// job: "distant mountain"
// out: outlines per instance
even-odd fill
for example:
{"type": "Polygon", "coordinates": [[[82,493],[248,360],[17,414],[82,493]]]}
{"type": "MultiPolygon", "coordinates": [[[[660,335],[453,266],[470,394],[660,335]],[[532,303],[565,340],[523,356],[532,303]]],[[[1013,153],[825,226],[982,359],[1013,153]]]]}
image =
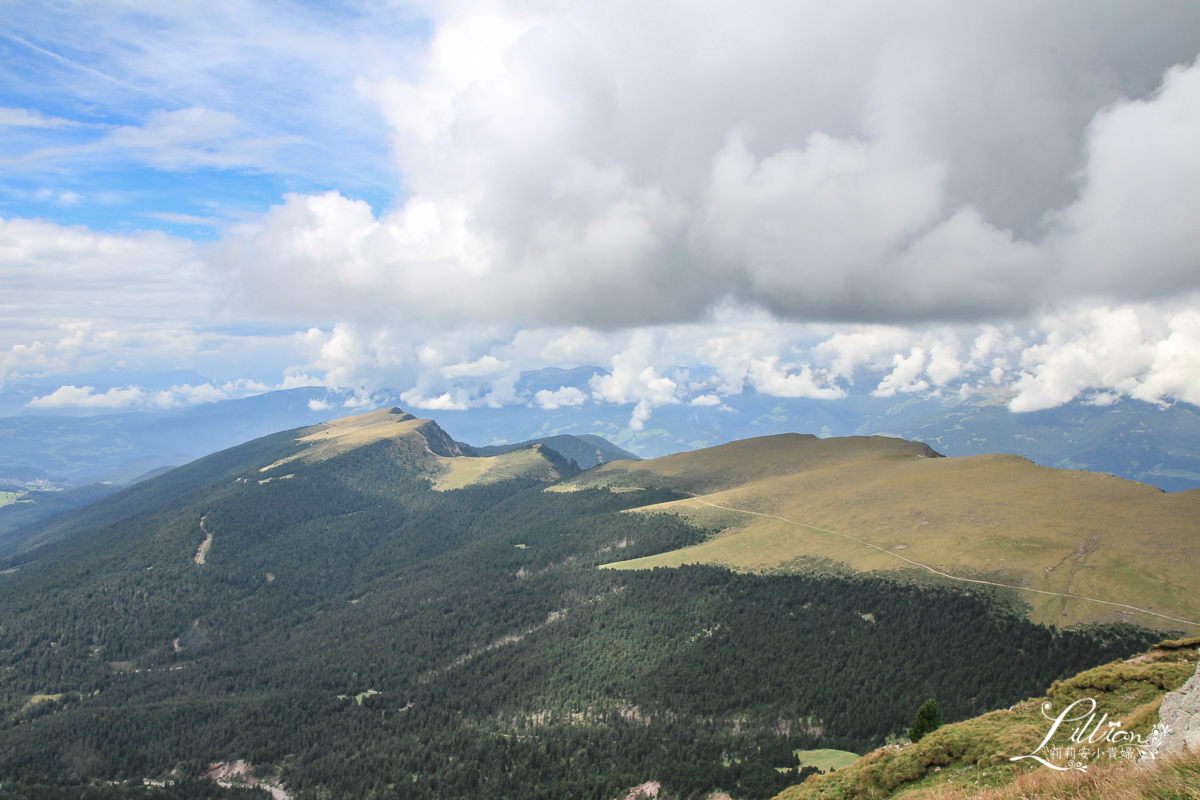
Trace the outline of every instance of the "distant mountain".
{"type": "Polygon", "coordinates": [[[581,436],[561,435],[541,438],[513,444],[497,445],[472,448],[480,456],[497,455],[537,444],[542,444],[575,461],[580,469],[588,469],[595,466],[617,460],[641,460],[639,456],[616,446],[599,436],[587,434],[581,436]]]}
{"type": "MultiPolygon", "coordinates": [[[[0,556],[7,552],[6,541],[14,532],[63,513],[84,507],[119,490],[122,484],[99,482],[81,482],[80,486],[49,491],[26,487],[0,484],[0,492],[9,489],[20,493],[14,501],[0,507],[0,556]]],[[[167,466],[156,468],[124,482],[128,486],[160,475],[174,468],[167,466]]]]}
{"type": "MultiPolygon", "coordinates": [[[[1011,413],[1001,395],[877,397],[855,386],[840,400],[773,397],[748,390],[708,406],[670,404],[655,408],[641,430],[630,428],[632,406],[587,400],[578,405],[542,408],[537,392],[573,388],[590,399],[592,377],[608,373],[596,365],[569,369],[546,369],[522,373],[514,388],[518,401],[498,408],[483,407],[441,413],[441,424],[455,439],[484,449],[563,436],[597,436],[626,453],[649,459],[748,438],[786,432],[809,433],[822,437],[882,434],[929,442],[937,451],[956,456],[993,452],[1018,454],[1041,465],[1101,471],[1175,491],[1200,487],[1200,412],[1184,402],[1164,407],[1125,398],[1103,407],[1081,399],[1043,412],[1011,413]]],[[[83,416],[54,416],[40,413],[0,419],[0,467],[33,467],[75,483],[103,481],[124,482],[154,467],[179,464],[278,430],[320,423],[357,400],[319,388],[303,388],[167,411],[83,416]]],[[[384,407],[393,402],[384,391],[377,398],[384,407]]],[[[581,466],[592,458],[580,450],[581,466]]]]}
{"type": "Polygon", "coordinates": [[[1200,596],[1191,588],[1200,583],[1197,524],[1200,514],[1200,489],[1168,495],[1157,488],[1100,473],[1044,468],[1012,454],[942,458],[925,444],[883,437],[818,438],[784,433],[636,463],[614,462],[570,480],[568,485],[670,488],[698,496],[653,509],[674,512],[726,531],[721,537],[682,550],[611,566],[632,569],[706,562],[752,571],[787,569],[907,573],[922,579],[962,579],[965,585],[1018,587],[1004,592],[1042,623],[1064,625],[1080,622],[1131,622],[1165,631],[1184,630],[1200,633],[1200,596]]]}
{"type": "MultiPolygon", "coordinates": [[[[1006,396],[973,394],[966,397],[921,395],[878,397],[853,386],[846,397],[835,400],[775,397],[750,391],[725,397],[715,406],[669,404],[657,408],[639,431],[629,427],[632,406],[594,403],[548,409],[523,404],[446,413],[442,424],[459,440],[486,445],[564,434],[593,434],[647,459],[765,435],[794,432],[827,437],[884,434],[928,443],[947,456],[975,455],[986,452],[1018,454],[1040,465],[1105,472],[1150,484],[1171,492],[1200,487],[1200,409],[1183,402],[1165,406],[1123,398],[1103,407],[1081,399],[1050,409],[1025,413],[1009,412],[1006,396]]],[[[606,372],[598,367],[582,367],[577,370],[543,370],[523,374],[515,389],[532,399],[539,389],[556,390],[566,385],[590,394],[589,378],[606,372]]]]}
{"type": "Polygon", "coordinates": [[[6,540],[18,530],[62,513],[86,506],[117,491],[120,487],[115,484],[89,484],[63,491],[23,490],[17,501],[0,507],[0,557],[7,553],[6,540]]]}
{"type": "Polygon", "coordinates": [[[1157,486],[1167,491],[1181,491],[1200,487],[1200,410],[1183,402],[1164,407],[1128,399],[1104,407],[1077,401],[1047,410],[1012,414],[1000,398],[975,398],[965,401],[909,401],[895,405],[882,414],[876,414],[859,426],[857,433],[886,433],[925,442],[948,455],[961,456],[983,453],[1014,453],[1044,466],[1104,472],[1157,486]]]}
{"type": "MultiPolygon", "coordinates": [[[[80,387],[89,386],[97,393],[103,394],[109,390],[135,386],[147,392],[167,390],[174,386],[190,385],[195,386],[211,383],[210,379],[190,370],[150,371],[143,370],[110,369],[97,371],[66,374],[58,374],[13,381],[6,381],[0,389],[0,417],[21,414],[46,414],[59,417],[65,412],[39,409],[28,405],[34,399],[52,394],[64,385],[80,387]]],[[[75,408],[73,412],[81,416],[96,416],[95,410],[75,408]]]]}
{"type": "Polygon", "coordinates": [[[37,483],[52,483],[62,480],[57,477],[35,467],[23,466],[15,467],[0,467],[0,482],[14,484],[37,483]]]}
{"type": "Polygon", "coordinates": [[[35,468],[77,483],[107,480],[123,483],[156,467],[179,464],[284,429],[319,423],[331,417],[328,394],[324,389],[302,388],[166,411],[83,416],[25,415],[0,419],[0,469],[35,468]]]}

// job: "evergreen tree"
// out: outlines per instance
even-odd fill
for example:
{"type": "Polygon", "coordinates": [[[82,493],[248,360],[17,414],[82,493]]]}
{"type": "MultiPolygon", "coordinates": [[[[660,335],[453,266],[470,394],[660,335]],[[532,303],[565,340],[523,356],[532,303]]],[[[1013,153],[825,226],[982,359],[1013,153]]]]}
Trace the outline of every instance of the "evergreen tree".
{"type": "Polygon", "coordinates": [[[915,716],[909,730],[909,737],[912,742],[917,742],[927,734],[941,727],[942,721],[936,700],[931,698],[920,707],[915,716]]]}

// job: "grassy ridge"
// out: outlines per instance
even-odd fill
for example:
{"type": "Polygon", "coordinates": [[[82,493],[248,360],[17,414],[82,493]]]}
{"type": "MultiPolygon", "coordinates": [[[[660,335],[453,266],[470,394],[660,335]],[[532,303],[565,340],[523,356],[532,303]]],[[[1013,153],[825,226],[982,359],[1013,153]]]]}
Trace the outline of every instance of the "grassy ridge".
{"type": "Polygon", "coordinates": [[[1182,630],[1200,633],[1200,596],[1191,588],[1200,583],[1200,530],[1200,490],[1168,494],[1149,486],[1099,473],[1043,468],[1016,456],[991,455],[962,458],[933,458],[925,445],[875,437],[824,440],[784,434],[633,464],[617,461],[578,477],[573,483],[666,486],[695,493],[706,502],[738,511],[719,510],[693,499],[677,501],[652,510],[678,512],[706,527],[725,527],[725,534],[689,549],[613,566],[635,569],[705,562],[755,572],[804,567],[814,561],[827,561],[858,572],[920,570],[913,561],[961,578],[983,579],[1048,593],[1021,592],[1033,620],[1054,625],[1101,622],[1131,622],[1165,631],[1182,630]],[[1153,613],[1057,596],[1076,595],[1136,607],[1153,613]],[[774,515],[801,525],[737,511],[774,515]]]}
{"type": "Polygon", "coordinates": [[[463,488],[472,485],[491,483],[519,478],[530,478],[547,482],[557,480],[566,470],[566,465],[556,465],[552,459],[557,455],[540,443],[529,447],[486,457],[459,457],[449,458],[439,457],[439,466],[443,470],[437,477],[433,485],[434,490],[444,491],[463,488]]]}

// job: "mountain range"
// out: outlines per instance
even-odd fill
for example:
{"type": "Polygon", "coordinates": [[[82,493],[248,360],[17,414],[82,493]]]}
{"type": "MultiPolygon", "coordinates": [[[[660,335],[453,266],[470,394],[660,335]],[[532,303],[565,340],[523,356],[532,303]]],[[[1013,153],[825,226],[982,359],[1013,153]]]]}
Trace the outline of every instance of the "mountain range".
{"type": "Polygon", "coordinates": [[[174,782],[181,797],[219,790],[198,776],[235,773],[300,798],[580,797],[608,800],[655,781],[665,796],[767,798],[810,775],[795,753],[826,749],[863,753],[906,730],[916,708],[935,695],[947,721],[961,720],[1041,694],[1055,681],[1143,650],[1171,631],[1196,631],[1184,616],[1195,602],[1190,559],[1171,560],[1196,543],[1193,491],[1170,495],[1103,475],[1045,469],[1013,457],[940,458],[928,445],[884,437],[769,436],[647,461],[610,461],[587,471],[542,440],[499,453],[464,446],[434,421],[390,408],[270,435],[209,455],[13,533],[0,570],[0,782],[48,785],[46,797],[119,782],[174,782]],[[1115,601],[1157,612],[1113,624],[1071,594],[1100,590],[1089,574],[1116,575],[1110,550],[1132,578],[1111,590],[1115,601]],[[1076,531],[1055,532],[1063,515],[1086,503],[1106,504],[1080,518],[1095,540],[1081,556],[1076,531]],[[1076,616],[1064,619],[1054,604],[1023,602],[1024,579],[1076,616]],[[1152,514],[1129,547],[1120,542],[1127,515],[1152,514]],[[1028,547],[1011,566],[989,566],[990,551],[1028,547]],[[1067,500],[1060,509],[1032,489],[1046,482],[1067,500]],[[825,529],[792,536],[797,522],[825,529]],[[890,551],[911,559],[897,571],[890,551]]]}
{"type": "MultiPolygon", "coordinates": [[[[720,405],[665,404],[635,428],[631,423],[632,406],[593,401],[590,380],[609,374],[600,366],[522,372],[509,405],[439,412],[441,423],[456,440],[487,448],[560,435],[597,436],[641,458],[652,458],[758,436],[794,432],[822,436],[886,435],[924,442],[950,457],[1009,452],[1044,466],[1106,472],[1174,492],[1200,487],[1200,419],[1194,406],[1182,403],[1164,406],[1128,399],[1110,399],[1108,406],[1084,399],[1040,411],[1012,413],[1003,393],[897,395],[884,398],[852,385],[842,399],[784,398],[748,392],[721,398],[720,405]],[[549,408],[540,406],[536,392],[578,389],[580,404],[549,408]]],[[[397,404],[397,393],[382,391],[366,398],[312,386],[167,410],[67,415],[30,408],[29,399],[53,391],[51,384],[15,384],[0,392],[0,410],[20,415],[0,418],[0,483],[7,468],[35,468],[47,473],[56,487],[107,481],[121,485],[156,468],[183,463],[275,431],[315,424],[336,415],[397,404]]],[[[183,372],[156,379],[204,383],[204,377],[183,372]]],[[[61,378],[105,386],[95,374],[61,378]]],[[[150,381],[154,376],[131,374],[124,379],[150,381]]]]}

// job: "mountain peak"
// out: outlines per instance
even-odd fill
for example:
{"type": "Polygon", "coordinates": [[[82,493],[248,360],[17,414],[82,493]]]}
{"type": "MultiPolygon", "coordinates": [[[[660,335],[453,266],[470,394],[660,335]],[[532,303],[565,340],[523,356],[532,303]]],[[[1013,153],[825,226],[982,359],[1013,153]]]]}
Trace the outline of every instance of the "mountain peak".
{"type": "Polygon", "coordinates": [[[437,489],[458,488],[474,483],[485,483],[521,476],[538,476],[544,480],[554,480],[578,471],[577,464],[554,450],[540,444],[528,449],[526,453],[502,454],[481,458],[473,448],[458,443],[433,420],[418,418],[397,407],[393,407],[334,420],[303,430],[296,441],[305,448],[273,463],[260,471],[269,472],[294,462],[314,463],[345,454],[357,449],[390,440],[404,444],[406,451],[425,454],[419,457],[437,489]]]}
{"type": "Polygon", "coordinates": [[[267,472],[297,460],[311,463],[328,459],[354,449],[386,440],[417,436],[424,440],[424,447],[434,454],[447,457],[462,456],[464,451],[432,420],[420,419],[398,407],[392,407],[328,421],[302,430],[296,442],[309,445],[303,450],[262,468],[260,472],[267,472]]]}

